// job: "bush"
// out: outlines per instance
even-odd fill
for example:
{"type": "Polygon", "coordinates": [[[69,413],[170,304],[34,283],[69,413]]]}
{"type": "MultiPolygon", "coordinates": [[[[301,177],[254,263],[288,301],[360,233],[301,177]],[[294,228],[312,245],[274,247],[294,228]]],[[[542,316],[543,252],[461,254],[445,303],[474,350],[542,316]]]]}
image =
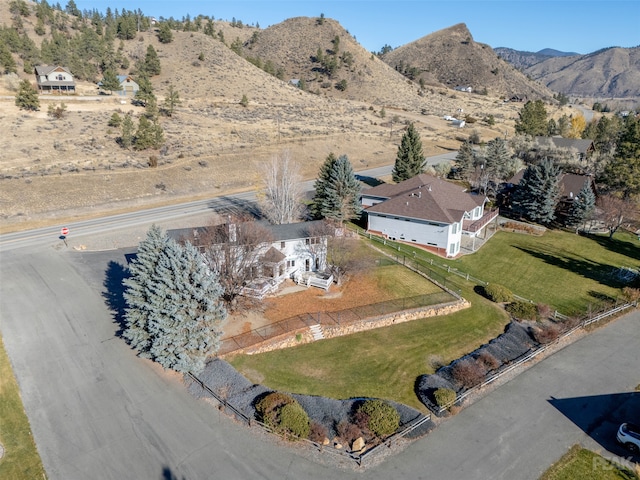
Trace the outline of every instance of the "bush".
{"type": "Polygon", "coordinates": [[[318,443],[323,443],[324,439],[328,437],[328,432],[327,428],[323,425],[317,422],[312,422],[310,426],[310,432],[308,438],[312,441],[318,443]]]}
{"type": "Polygon", "coordinates": [[[493,370],[499,367],[501,363],[496,357],[489,352],[483,349],[478,356],[478,360],[489,370],[493,370]]]}
{"type": "Polygon", "coordinates": [[[118,113],[114,112],[110,118],[109,123],[108,121],[108,126],[115,127],[120,127],[122,123],[122,119],[118,113]]]}
{"type": "Polygon", "coordinates": [[[511,302],[514,300],[513,293],[507,288],[501,285],[497,284],[488,284],[484,289],[486,296],[491,300],[497,303],[507,302],[511,302]]]}
{"type": "Polygon", "coordinates": [[[546,344],[556,340],[559,336],[559,330],[557,326],[549,324],[543,327],[538,327],[533,330],[533,336],[536,341],[542,344],[546,344]]]}
{"type": "Polygon", "coordinates": [[[353,441],[362,436],[362,432],[360,428],[356,425],[345,420],[342,420],[337,427],[337,432],[342,441],[346,443],[351,444],[353,441]]]}
{"type": "Polygon", "coordinates": [[[369,416],[369,421],[368,426],[372,433],[380,437],[384,437],[393,433],[398,429],[400,421],[400,416],[396,409],[388,403],[377,399],[365,401],[359,410],[369,416]]]}
{"type": "Polygon", "coordinates": [[[286,394],[278,392],[272,392],[261,399],[256,405],[256,411],[258,415],[258,419],[269,426],[275,427],[274,421],[276,421],[279,410],[286,405],[296,402],[294,398],[286,394]]]}
{"type": "Polygon", "coordinates": [[[537,317],[537,306],[534,304],[526,301],[522,301],[518,300],[508,304],[506,307],[507,312],[515,318],[520,319],[535,320],[537,317]]]}
{"type": "Polygon", "coordinates": [[[437,405],[440,407],[448,406],[452,405],[455,401],[457,397],[456,393],[454,390],[446,388],[438,388],[434,393],[434,397],[437,405]]]}
{"type": "Polygon", "coordinates": [[[466,388],[471,388],[481,383],[484,378],[484,372],[482,366],[476,361],[469,359],[465,359],[455,363],[452,368],[452,375],[455,381],[466,388]]]}
{"type": "Polygon", "coordinates": [[[310,423],[308,415],[299,403],[295,402],[284,405],[280,410],[278,431],[285,434],[290,434],[298,438],[305,438],[309,436],[310,430],[310,423]]]}
{"type": "Polygon", "coordinates": [[[538,319],[543,320],[545,320],[551,318],[552,314],[552,310],[550,306],[546,304],[537,304],[536,309],[537,307],[537,315],[538,319]]]}

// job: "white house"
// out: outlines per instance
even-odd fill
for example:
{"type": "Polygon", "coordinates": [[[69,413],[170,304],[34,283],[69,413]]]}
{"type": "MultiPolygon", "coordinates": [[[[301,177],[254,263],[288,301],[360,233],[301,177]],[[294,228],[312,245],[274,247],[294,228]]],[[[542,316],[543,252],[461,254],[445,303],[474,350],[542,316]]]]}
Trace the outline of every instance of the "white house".
{"type": "Polygon", "coordinates": [[[461,85],[455,87],[454,90],[464,92],[471,93],[473,90],[471,86],[461,85]]]}
{"type": "MultiPolygon", "coordinates": [[[[134,96],[139,90],[139,84],[135,81],[131,75],[117,75],[116,77],[120,85],[120,90],[117,91],[118,94],[122,96],[134,96]]],[[[97,83],[98,87],[102,88],[103,84],[101,81],[97,83]]]]}
{"type": "MultiPolygon", "coordinates": [[[[286,279],[293,279],[300,283],[328,288],[332,280],[320,276],[318,282],[310,277],[325,271],[327,267],[327,237],[321,233],[324,221],[314,221],[280,225],[274,225],[260,222],[260,225],[270,232],[270,238],[258,246],[251,254],[256,260],[251,267],[252,275],[252,283],[245,288],[244,293],[251,296],[261,297],[276,290],[286,279]]],[[[171,230],[167,231],[167,235],[177,241],[188,241],[203,251],[205,247],[205,240],[208,236],[206,227],[199,227],[171,230]]],[[[236,226],[232,224],[226,224],[214,227],[228,229],[230,241],[235,241],[233,232],[236,226]]]]}
{"type": "Polygon", "coordinates": [[[384,184],[362,191],[361,202],[367,217],[367,231],[394,240],[414,244],[448,257],[454,257],[459,254],[463,235],[471,237],[480,236],[487,224],[498,216],[498,211],[485,212],[486,197],[468,192],[461,186],[427,174],[421,174],[397,184],[384,184]]]}
{"type": "Polygon", "coordinates": [[[35,71],[38,89],[42,93],[50,93],[54,92],[59,93],[75,93],[75,83],[74,78],[69,69],[65,67],[57,65],[50,66],[44,65],[35,66],[35,71]]]}

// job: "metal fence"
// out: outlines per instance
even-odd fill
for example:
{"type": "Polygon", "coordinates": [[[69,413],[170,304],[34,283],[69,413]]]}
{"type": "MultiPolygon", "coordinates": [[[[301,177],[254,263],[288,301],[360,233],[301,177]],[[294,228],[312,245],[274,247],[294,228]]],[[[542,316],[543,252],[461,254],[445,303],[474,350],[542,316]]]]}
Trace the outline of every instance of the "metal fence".
{"type": "Polygon", "coordinates": [[[275,323],[258,328],[242,334],[222,340],[218,354],[222,355],[257,344],[284,334],[309,327],[318,324],[324,326],[344,326],[365,320],[408,310],[416,309],[455,301],[457,297],[445,291],[411,297],[407,297],[369,304],[331,312],[322,311],[313,313],[307,313],[290,317],[275,323]]]}
{"type": "Polygon", "coordinates": [[[542,345],[535,349],[533,349],[499,368],[499,370],[489,376],[481,383],[460,393],[453,402],[440,407],[437,413],[441,414],[453,405],[462,401],[470,395],[478,391],[484,387],[492,383],[543,353],[559,343],[562,340],[572,335],[577,331],[586,327],[605,318],[618,314],[631,307],[637,307],[637,303],[627,303],[622,305],[585,317],[579,324],[559,335],[558,338],[547,344],[542,345]]]}

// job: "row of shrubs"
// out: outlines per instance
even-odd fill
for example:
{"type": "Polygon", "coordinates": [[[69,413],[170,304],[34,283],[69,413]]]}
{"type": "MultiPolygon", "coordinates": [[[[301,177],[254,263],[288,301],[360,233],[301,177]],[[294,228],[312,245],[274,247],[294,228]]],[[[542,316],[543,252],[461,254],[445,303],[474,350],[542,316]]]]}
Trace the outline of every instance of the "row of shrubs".
{"type": "MultiPolygon", "coordinates": [[[[266,395],[256,403],[256,411],[258,419],[276,432],[291,440],[306,438],[318,443],[323,443],[329,432],[325,426],[317,422],[311,421],[307,413],[299,403],[290,395],[279,392],[273,392],[266,395]]],[[[400,423],[400,415],[394,407],[385,401],[377,399],[367,399],[355,411],[349,420],[342,420],[336,427],[341,440],[349,444],[359,437],[363,437],[370,442],[382,439],[396,432],[400,423]]]]}
{"type": "Polygon", "coordinates": [[[488,284],[484,289],[484,293],[487,298],[497,303],[506,303],[505,310],[514,318],[525,320],[545,320],[551,317],[552,312],[551,307],[545,304],[536,304],[522,300],[516,300],[514,294],[508,288],[498,284],[488,284]]]}

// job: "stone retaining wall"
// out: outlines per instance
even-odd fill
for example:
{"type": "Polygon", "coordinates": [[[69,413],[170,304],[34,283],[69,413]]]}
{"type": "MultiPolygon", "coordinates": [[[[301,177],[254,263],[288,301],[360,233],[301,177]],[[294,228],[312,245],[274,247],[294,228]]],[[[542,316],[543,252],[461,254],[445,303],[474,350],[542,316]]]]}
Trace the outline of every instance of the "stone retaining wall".
{"type": "MultiPolygon", "coordinates": [[[[369,318],[343,325],[322,325],[322,330],[325,338],[334,338],[359,332],[411,321],[423,318],[445,315],[470,307],[470,303],[464,299],[444,304],[428,306],[369,318]]],[[[242,349],[238,349],[223,356],[239,353],[248,354],[257,354],[313,342],[314,339],[308,327],[300,328],[242,349]]]]}

